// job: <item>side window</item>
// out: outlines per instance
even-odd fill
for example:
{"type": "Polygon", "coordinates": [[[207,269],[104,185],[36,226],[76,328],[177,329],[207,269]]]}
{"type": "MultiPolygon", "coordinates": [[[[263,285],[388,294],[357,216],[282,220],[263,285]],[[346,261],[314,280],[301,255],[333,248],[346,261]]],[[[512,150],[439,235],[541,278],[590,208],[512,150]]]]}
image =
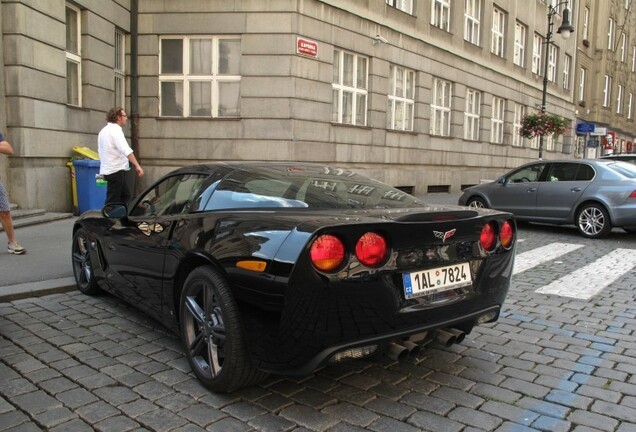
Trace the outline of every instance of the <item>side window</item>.
{"type": "Polygon", "coordinates": [[[136,207],[132,210],[131,215],[136,216],[147,216],[170,215],[189,212],[190,208],[197,198],[199,190],[207,177],[206,175],[192,174],[182,174],[169,177],[157,184],[150,190],[137,202],[136,207]]]}
{"type": "Polygon", "coordinates": [[[508,183],[538,182],[542,172],[545,167],[545,164],[534,164],[523,168],[511,174],[508,178],[508,183]]]}
{"type": "Polygon", "coordinates": [[[589,165],[585,164],[580,164],[577,173],[576,181],[591,181],[595,176],[595,172],[593,168],[589,165]]]}
{"type": "Polygon", "coordinates": [[[577,171],[580,164],[574,163],[553,163],[552,169],[548,178],[549,181],[575,181],[577,178],[577,171]]]}

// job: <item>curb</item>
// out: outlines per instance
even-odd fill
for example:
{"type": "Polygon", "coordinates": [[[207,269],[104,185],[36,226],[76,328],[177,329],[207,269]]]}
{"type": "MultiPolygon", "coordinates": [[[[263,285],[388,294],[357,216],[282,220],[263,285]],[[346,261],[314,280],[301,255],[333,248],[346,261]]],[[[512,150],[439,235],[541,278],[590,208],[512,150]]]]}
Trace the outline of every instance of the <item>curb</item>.
{"type": "Polygon", "coordinates": [[[33,297],[39,297],[52,294],[72,291],[78,289],[74,277],[69,277],[67,278],[63,278],[36,282],[32,282],[21,284],[6,286],[0,286],[0,303],[10,302],[13,301],[33,297]]]}

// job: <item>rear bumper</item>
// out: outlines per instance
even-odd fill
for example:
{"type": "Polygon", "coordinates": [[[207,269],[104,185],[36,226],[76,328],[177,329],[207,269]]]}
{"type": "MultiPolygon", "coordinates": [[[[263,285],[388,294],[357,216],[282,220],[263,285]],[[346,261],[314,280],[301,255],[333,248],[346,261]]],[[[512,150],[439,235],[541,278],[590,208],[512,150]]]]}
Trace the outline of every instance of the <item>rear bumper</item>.
{"type": "Polygon", "coordinates": [[[474,265],[473,286],[439,294],[431,298],[405,299],[401,278],[393,273],[378,274],[356,280],[334,281],[317,274],[303,280],[290,279],[284,309],[279,313],[261,313],[255,310],[245,313],[247,325],[247,335],[254,365],[259,369],[280,374],[305,375],[326,363],[336,353],[350,348],[384,343],[425,331],[454,326],[469,332],[482,314],[494,311],[497,318],[508,291],[514,258],[513,250],[481,260],[474,265]]]}

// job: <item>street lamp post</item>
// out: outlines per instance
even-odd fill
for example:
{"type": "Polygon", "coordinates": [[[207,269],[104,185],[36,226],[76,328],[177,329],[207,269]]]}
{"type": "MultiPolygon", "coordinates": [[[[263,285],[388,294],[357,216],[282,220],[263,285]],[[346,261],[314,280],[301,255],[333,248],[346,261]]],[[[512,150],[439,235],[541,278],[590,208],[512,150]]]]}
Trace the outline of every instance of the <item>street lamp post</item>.
{"type": "MultiPolygon", "coordinates": [[[[553,17],[557,12],[557,8],[561,5],[570,3],[567,0],[554,5],[548,5],[548,14],[547,12],[548,23],[545,46],[543,86],[542,94],[541,113],[546,113],[547,86],[548,84],[548,71],[549,51],[552,35],[553,21],[553,17]]],[[[561,34],[563,39],[568,39],[575,28],[569,23],[569,9],[566,7],[563,11],[563,18],[561,26],[557,29],[557,33],[561,34]]],[[[544,135],[541,133],[539,144],[539,159],[541,160],[543,155],[544,135]]]]}

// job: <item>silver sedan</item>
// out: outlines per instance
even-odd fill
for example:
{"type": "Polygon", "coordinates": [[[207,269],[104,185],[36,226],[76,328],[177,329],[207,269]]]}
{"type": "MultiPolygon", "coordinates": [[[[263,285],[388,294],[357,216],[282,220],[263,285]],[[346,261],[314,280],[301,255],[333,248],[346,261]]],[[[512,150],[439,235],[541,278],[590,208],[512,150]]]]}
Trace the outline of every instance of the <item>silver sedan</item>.
{"type": "Polygon", "coordinates": [[[629,232],[636,232],[636,166],[625,162],[603,159],[537,161],[525,164],[502,176],[494,182],[484,183],[465,189],[459,200],[459,205],[482,208],[491,208],[508,211],[514,214],[517,220],[559,224],[574,224],[583,236],[591,238],[599,238],[608,234],[613,227],[620,227],[629,232]]]}

